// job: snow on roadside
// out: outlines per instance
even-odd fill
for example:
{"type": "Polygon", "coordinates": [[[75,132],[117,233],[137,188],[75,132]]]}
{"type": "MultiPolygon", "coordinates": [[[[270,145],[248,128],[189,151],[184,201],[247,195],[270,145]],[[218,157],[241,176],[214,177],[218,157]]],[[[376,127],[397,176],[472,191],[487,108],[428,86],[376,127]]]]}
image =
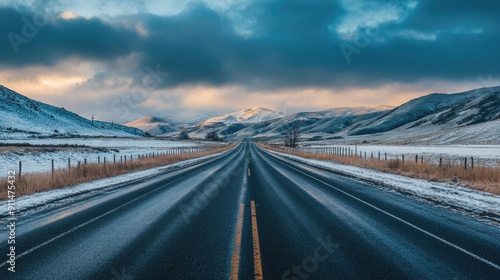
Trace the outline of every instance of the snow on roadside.
{"type": "Polygon", "coordinates": [[[185,142],[177,141],[159,140],[151,138],[106,138],[84,137],[78,138],[44,138],[10,139],[1,139],[1,143],[6,144],[25,144],[25,143],[33,145],[50,145],[55,147],[63,145],[81,145],[93,147],[110,148],[126,148],[130,147],[141,148],[167,148],[186,147],[197,146],[197,142],[185,142]]]}
{"type": "MultiPolygon", "coordinates": [[[[145,170],[125,174],[117,176],[84,183],[60,189],[37,193],[20,197],[15,199],[16,213],[43,206],[47,204],[90,192],[106,189],[110,187],[116,187],[139,180],[163,174],[167,172],[194,165],[214,158],[233,150],[234,148],[222,152],[198,158],[183,161],[167,165],[145,170]]],[[[7,209],[8,201],[0,201],[0,209],[7,209]]],[[[0,217],[8,215],[6,213],[0,213],[0,217]]]]}
{"type": "Polygon", "coordinates": [[[54,160],[54,168],[57,169],[67,168],[69,158],[71,166],[77,166],[78,162],[97,163],[99,159],[102,161],[106,158],[108,162],[112,162],[114,158],[119,162],[122,157],[130,158],[131,156],[135,159],[140,154],[145,154],[169,151],[178,148],[191,148],[202,147],[215,144],[203,142],[188,142],[145,139],[126,139],[120,138],[116,139],[90,138],[85,139],[81,138],[73,139],[41,139],[19,140],[0,140],[0,143],[17,145],[25,143],[32,145],[47,145],[48,147],[40,148],[36,146],[4,149],[0,148],[0,174],[6,174],[10,170],[17,170],[18,163],[22,161],[22,169],[24,173],[50,172],[52,165],[52,160],[54,160]],[[83,145],[86,147],[64,147],[64,145],[83,145]]]}
{"type": "Polygon", "coordinates": [[[447,183],[439,183],[392,174],[374,170],[327,161],[308,159],[275,151],[267,150],[268,152],[304,163],[313,166],[323,168],[352,177],[401,194],[435,205],[452,210],[473,218],[479,220],[495,225],[500,225],[500,196],[485,192],[464,187],[452,185],[447,183]]]}
{"type": "Polygon", "coordinates": [[[307,148],[317,148],[340,147],[351,148],[352,152],[356,150],[358,154],[361,152],[366,153],[369,158],[372,152],[376,158],[380,152],[382,158],[386,153],[388,158],[402,157],[400,156],[405,154],[409,159],[413,159],[416,155],[423,156],[426,161],[431,161],[435,163],[439,163],[439,158],[443,158],[444,161],[450,160],[455,163],[463,161],[464,157],[470,158],[473,157],[476,165],[491,166],[496,166],[500,165],[500,145],[355,145],[335,145],[324,143],[322,143],[308,145],[307,148]]]}

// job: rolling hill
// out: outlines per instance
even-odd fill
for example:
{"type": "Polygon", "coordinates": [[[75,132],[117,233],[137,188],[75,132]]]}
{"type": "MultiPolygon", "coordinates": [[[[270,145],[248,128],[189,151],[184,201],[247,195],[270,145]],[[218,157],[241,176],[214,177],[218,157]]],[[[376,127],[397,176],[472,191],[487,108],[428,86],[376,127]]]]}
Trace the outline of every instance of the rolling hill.
{"type": "Polygon", "coordinates": [[[278,112],[263,108],[252,108],[243,110],[211,118],[204,121],[205,124],[214,123],[222,123],[226,124],[241,123],[257,123],[270,120],[284,118],[285,114],[281,112],[278,112]]]}
{"type": "MultiPolygon", "coordinates": [[[[130,137],[134,136],[135,129],[104,122],[95,122],[93,126],[91,121],[82,117],[63,108],[58,108],[41,102],[35,101],[5,87],[0,85],[0,125],[0,138],[4,138],[38,136],[79,136],[130,137]]],[[[137,135],[143,135],[141,130],[137,135]]]]}
{"type": "Polygon", "coordinates": [[[201,114],[178,115],[178,119],[149,116],[121,125],[97,121],[92,125],[91,121],[66,110],[32,100],[0,85],[0,112],[3,116],[0,120],[0,137],[4,138],[19,135],[24,137],[37,136],[128,136],[149,134],[169,138],[176,138],[181,131],[187,131],[192,138],[203,138],[209,132],[215,131],[227,140],[239,140],[248,137],[265,140],[278,141],[286,128],[292,123],[300,127],[303,141],[327,140],[345,143],[358,143],[363,142],[405,144],[470,144],[500,144],[498,125],[500,118],[500,87],[483,88],[454,94],[435,93],[417,98],[397,107],[383,106],[374,107],[336,108],[315,112],[301,112],[287,115],[283,113],[261,108],[252,108],[218,116],[204,118],[201,114]],[[479,131],[482,137],[474,137],[479,131]],[[184,123],[179,119],[189,120],[184,123]]]}
{"type": "Polygon", "coordinates": [[[152,116],[147,116],[128,123],[123,124],[126,126],[134,127],[152,135],[159,135],[179,130],[175,123],[165,118],[161,118],[152,116]]]}
{"type": "MultiPolygon", "coordinates": [[[[189,132],[192,137],[202,138],[207,132],[215,131],[227,139],[236,140],[248,137],[253,137],[257,139],[278,141],[286,127],[291,123],[298,125],[305,141],[322,139],[353,143],[372,142],[409,144],[414,143],[426,144],[439,143],[458,143],[466,144],[471,142],[472,131],[481,131],[486,134],[473,143],[500,144],[500,139],[494,140],[498,132],[498,121],[500,117],[500,87],[478,89],[454,94],[435,93],[414,99],[398,107],[382,106],[371,108],[360,107],[356,108],[337,108],[316,112],[302,112],[286,115],[280,113],[273,115],[262,109],[265,114],[253,116],[257,109],[250,109],[223,115],[209,119],[196,126],[190,127],[189,132]],[[440,135],[449,140],[443,142],[438,139],[440,135]],[[462,142],[460,135],[464,136],[462,142]],[[491,130],[486,129],[491,126],[491,130]]],[[[176,135],[175,131],[166,135],[176,135]]]]}

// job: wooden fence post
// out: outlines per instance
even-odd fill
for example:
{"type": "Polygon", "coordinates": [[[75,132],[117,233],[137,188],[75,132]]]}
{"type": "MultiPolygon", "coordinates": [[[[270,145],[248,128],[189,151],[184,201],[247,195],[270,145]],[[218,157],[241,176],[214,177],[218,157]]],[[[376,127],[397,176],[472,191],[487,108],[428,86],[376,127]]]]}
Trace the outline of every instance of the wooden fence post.
{"type": "Polygon", "coordinates": [[[51,172],[53,176],[54,173],[54,161],[52,158],[51,163],[51,172]]]}
{"type": "Polygon", "coordinates": [[[474,169],[474,159],[475,158],[471,157],[471,168],[474,169]]]}

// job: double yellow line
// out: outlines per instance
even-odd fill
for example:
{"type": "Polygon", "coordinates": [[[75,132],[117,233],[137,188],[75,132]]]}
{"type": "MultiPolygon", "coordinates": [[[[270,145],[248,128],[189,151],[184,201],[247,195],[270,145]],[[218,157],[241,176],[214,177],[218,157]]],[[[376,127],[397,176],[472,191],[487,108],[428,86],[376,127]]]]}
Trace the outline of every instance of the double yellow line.
{"type": "MultiPolygon", "coordinates": [[[[263,280],[262,266],[258,233],[257,220],[255,207],[255,203],[252,199],[251,204],[251,212],[252,228],[253,244],[254,266],[254,274],[255,280],[263,280]]],[[[240,255],[241,247],[241,241],[243,221],[244,207],[244,203],[241,203],[239,211],[236,232],[236,236],[235,243],[233,251],[233,255],[231,263],[231,267],[230,280],[238,280],[239,266],[240,255]]]]}

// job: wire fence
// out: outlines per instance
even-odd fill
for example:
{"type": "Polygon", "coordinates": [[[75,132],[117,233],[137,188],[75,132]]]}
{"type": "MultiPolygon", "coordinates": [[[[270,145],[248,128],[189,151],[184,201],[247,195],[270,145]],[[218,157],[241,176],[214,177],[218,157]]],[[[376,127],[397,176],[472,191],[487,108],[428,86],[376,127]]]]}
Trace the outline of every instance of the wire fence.
{"type": "Polygon", "coordinates": [[[161,151],[132,153],[130,152],[121,153],[117,152],[101,153],[94,155],[88,153],[71,156],[64,159],[59,158],[48,158],[38,159],[37,161],[29,160],[21,160],[16,163],[16,173],[19,178],[24,174],[31,173],[55,172],[55,171],[64,169],[68,170],[72,168],[79,168],[84,165],[91,164],[100,164],[104,165],[123,164],[137,160],[148,158],[153,158],[162,156],[173,155],[188,154],[193,153],[206,152],[222,148],[219,146],[206,146],[204,147],[189,147],[169,148],[161,151]]]}
{"type": "Polygon", "coordinates": [[[377,151],[362,151],[361,147],[343,146],[317,147],[300,147],[294,148],[276,144],[270,144],[272,147],[290,151],[312,154],[320,154],[341,156],[350,157],[357,157],[365,159],[384,161],[397,160],[395,161],[407,162],[412,161],[416,163],[422,163],[427,162],[440,167],[444,165],[459,165],[466,169],[470,168],[473,169],[478,166],[487,167],[500,167],[500,159],[496,158],[481,158],[473,156],[460,156],[432,153],[434,154],[424,153],[401,153],[389,152],[381,150],[377,151]]]}

